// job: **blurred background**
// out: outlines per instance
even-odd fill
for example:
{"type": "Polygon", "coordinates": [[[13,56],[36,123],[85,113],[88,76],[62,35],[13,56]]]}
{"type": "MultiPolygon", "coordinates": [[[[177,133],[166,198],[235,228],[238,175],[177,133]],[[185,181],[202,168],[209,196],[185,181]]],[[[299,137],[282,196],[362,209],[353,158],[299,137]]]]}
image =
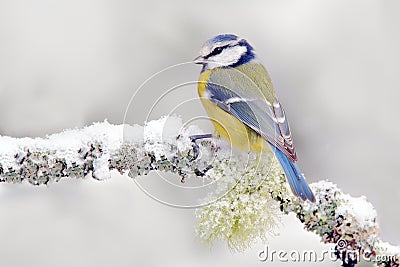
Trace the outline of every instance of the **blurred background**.
{"type": "MultiPolygon", "coordinates": [[[[290,121],[302,170],[311,182],[324,179],[337,183],[342,190],[354,196],[365,195],[377,209],[382,239],[400,245],[399,215],[400,191],[399,166],[400,126],[398,122],[400,89],[398,84],[400,52],[400,22],[398,1],[361,0],[309,1],[258,1],[234,3],[230,1],[136,1],[86,0],[58,1],[0,0],[0,135],[40,137],[68,128],[81,127],[107,118],[110,123],[121,124],[131,95],[143,81],[156,72],[171,65],[192,60],[205,40],[218,33],[235,33],[249,40],[268,69],[290,121]]],[[[159,204],[142,193],[128,177],[116,175],[109,181],[67,180],[44,187],[0,184],[0,266],[234,266],[239,265],[256,266],[264,264],[280,265],[279,261],[260,263],[256,255],[265,245],[260,242],[244,253],[233,253],[222,243],[211,248],[201,243],[194,233],[195,219],[193,210],[175,209],[159,204]]],[[[305,232],[295,218],[289,216],[284,219],[278,235],[269,239],[268,248],[289,250],[324,249],[315,235],[305,232]]],[[[193,65],[185,74],[190,81],[197,79],[201,67],[193,65]]],[[[146,111],[139,106],[137,117],[133,119],[140,123],[146,111]]],[[[165,88],[154,86],[149,94],[160,95],[165,88]]],[[[325,261],[322,266],[340,266],[338,262],[325,261]]],[[[194,86],[188,93],[194,97],[197,91],[194,86]]],[[[311,263],[294,263],[298,266],[309,266],[311,263]]],[[[192,108],[201,113],[201,105],[192,108]]]]}

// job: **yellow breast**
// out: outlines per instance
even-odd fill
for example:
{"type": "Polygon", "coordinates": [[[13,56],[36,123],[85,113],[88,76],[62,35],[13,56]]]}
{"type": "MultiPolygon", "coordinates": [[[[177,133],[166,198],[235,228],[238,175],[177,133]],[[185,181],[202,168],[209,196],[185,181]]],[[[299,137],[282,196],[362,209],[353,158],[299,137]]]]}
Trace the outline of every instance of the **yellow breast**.
{"type": "Polygon", "coordinates": [[[216,133],[229,141],[233,146],[243,150],[250,151],[261,151],[266,145],[265,141],[261,136],[241,122],[240,120],[226,112],[208,99],[206,91],[206,85],[211,73],[210,69],[201,73],[198,84],[198,93],[200,97],[202,103],[215,128],[216,133]]]}

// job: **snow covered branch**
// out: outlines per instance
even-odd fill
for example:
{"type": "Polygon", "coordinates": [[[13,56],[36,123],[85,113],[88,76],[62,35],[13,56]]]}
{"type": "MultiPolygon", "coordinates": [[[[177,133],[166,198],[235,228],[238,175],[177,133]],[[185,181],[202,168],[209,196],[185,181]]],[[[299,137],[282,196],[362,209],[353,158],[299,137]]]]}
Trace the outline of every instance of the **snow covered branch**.
{"type": "Polygon", "coordinates": [[[168,171],[179,174],[183,180],[192,171],[200,174],[208,168],[204,161],[194,161],[197,152],[189,138],[187,132],[179,133],[181,122],[179,118],[170,117],[146,123],[146,126],[112,125],[107,122],[97,123],[83,129],[68,130],[58,134],[54,134],[43,138],[16,138],[0,136],[0,182],[17,183],[25,180],[34,185],[46,184],[58,181],[62,178],[83,178],[90,174],[92,178],[99,180],[110,178],[110,170],[117,170],[122,174],[128,170],[130,178],[147,174],[152,170],[168,171]],[[167,124],[170,129],[164,129],[167,124]]]}
{"type": "Polygon", "coordinates": [[[40,185],[58,181],[62,178],[83,178],[91,175],[94,179],[103,180],[110,177],[110,171],[115,170],[122,174],[126,172],[133,178],[155,171],[176,173],[182,182],[190,176],[221,182],[216,192],[210,192],[208,198],[218,195],[217,201],[213,201],[196,212],[198,219],[197,233],[205,241],[225,240],[231,249],[240,250],[247,248],[258,238],[265,239],[268,233],[275,230],[275,225],[281,214],[294,213],[305,226],[306,230],[316,233],[324,243],[334,243],[338,258],[342,260],[345,266],[353,266],[362,259],[373,260],[380,266],[400,266],[400,248],[381,241],[379,237],[379,230],[376,211],[365,197],[354,198],[344,193],[333,184],[327,181],[321,181],[310,185],[316,194],[317,203],[304,202],[292,196],[280,166],[272,155],[268,153],[254,155],[232,151],[226,142],[218,139],[198,141],[196,146],[189,138],[190,135],[203,133],[196,127],[183,127],[180,119],[176,117],[165,117],[155,121],[150,121],[144,126],[112,125],[107,122],[98,123],[83,129],[69,130],[42,138],[16,138],[0,136],[0,181],[10,183],[28,182],[34,185],[40,185]]]}

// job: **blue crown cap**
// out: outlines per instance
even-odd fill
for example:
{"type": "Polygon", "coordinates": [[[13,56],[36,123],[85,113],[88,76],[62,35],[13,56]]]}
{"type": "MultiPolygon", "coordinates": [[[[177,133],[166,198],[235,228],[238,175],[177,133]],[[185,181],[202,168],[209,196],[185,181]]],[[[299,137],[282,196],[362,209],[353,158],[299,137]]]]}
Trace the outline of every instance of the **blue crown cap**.
{"type": "Polygon", "coordinates": [[[212,43],[220,42],[231,41],[238,40],[239,37],[233,34],[222,34],[215,36],[210,39],[209,42],[212,43]]]}

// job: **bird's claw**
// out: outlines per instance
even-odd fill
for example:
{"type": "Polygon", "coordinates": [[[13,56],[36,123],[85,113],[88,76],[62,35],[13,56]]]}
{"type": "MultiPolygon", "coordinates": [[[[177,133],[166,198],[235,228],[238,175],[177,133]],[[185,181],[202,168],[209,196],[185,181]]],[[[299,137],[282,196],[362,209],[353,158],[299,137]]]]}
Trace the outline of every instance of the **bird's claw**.
{"type": "Polygon", "coordinates": [[[200,149],[199,146],[196,141],[200,139],[211,138],[212,138],[212,134],[203,134],[199,135],[193,135],[188,137],[191,139],[192,143],[193,150],[194,154],[193,156],[193,160],[195,160],[199,157],[200,153],[200,149]]]}

